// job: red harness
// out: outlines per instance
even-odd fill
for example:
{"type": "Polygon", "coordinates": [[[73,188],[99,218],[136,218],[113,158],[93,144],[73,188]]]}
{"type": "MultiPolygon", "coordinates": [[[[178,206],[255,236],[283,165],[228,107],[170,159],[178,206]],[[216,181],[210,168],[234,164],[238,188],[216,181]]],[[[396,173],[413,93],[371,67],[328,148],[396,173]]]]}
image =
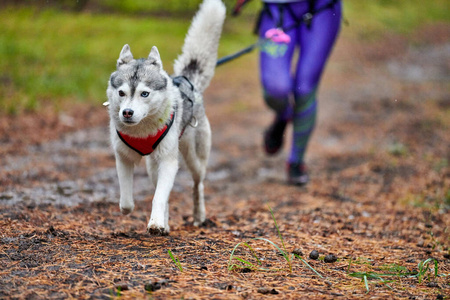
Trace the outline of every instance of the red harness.
{"type": "Polygon", "coordinates": [[[138,138],[127,135],[116,130],[119,137],[127,146],[134,150],[141,155],[144,156],[151,154],[156,148],[166,135],[173,124],[175,112],[173,112],[170,118],[170,122],[167,124],[154,135],[150,135],[145,138],[138,138]]]}

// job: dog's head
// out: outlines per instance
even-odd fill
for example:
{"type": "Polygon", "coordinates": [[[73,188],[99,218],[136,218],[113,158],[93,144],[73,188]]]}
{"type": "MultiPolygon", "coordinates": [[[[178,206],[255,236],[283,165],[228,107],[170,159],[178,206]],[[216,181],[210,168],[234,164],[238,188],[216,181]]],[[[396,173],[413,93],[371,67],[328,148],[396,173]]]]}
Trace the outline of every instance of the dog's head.
{"type": "Polygon", "coordinates": [[[109,109],[112,118],[122,126],[119,127],[128,126],[134,126],[140,123],[144,119],[150,117],[158,117],[165,110],[167,110],[167,88],[170,83],[169,77],[162,67],[162,62],[158,50],[154,45],[147,59],[134,59],[129,46],[125,44],[117,61],[117,70],[113,72],[108,83],[107,94],[109,102],[109,109]]]}

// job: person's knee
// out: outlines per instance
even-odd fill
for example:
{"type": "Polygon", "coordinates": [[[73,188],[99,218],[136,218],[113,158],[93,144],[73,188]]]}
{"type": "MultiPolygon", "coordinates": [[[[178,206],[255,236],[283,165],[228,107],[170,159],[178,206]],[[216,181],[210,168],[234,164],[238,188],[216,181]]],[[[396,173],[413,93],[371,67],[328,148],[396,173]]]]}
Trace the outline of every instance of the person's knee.
{"type": "Polygon", "coordinates": [[[292,92],[290,84],[283,82],[269,82],[264,83],[264,99],[268,106],[278,112],[284,110],[288,104],[288,99],[292,92]]]}
{"type": "Polygon", "coordinates": [[[269,87],[265,86],[264,89],[264,99],[267,105],[272,109],[277,112],[283,112],[289,104],[289,99],[291,92],[291,90],[286,87],[279,86],[277,87],[273,87],[275,86],[269,87]]]}
{"type": "Polygon", "coordinates": [[[269,94],[264,93],[264,99],[269,108],[270,108],[275,111],[275,112],[280,113],[284,111],[288,105],[288,98],[286,97],[284,98],[274,97],[269,94]]]}
{"type": "Polygon", "coordinates": [[[265,93],[271,97],[276,98],[287,98],[292,92],[292,85],[289,79],[287,80],[279,80],[279,78],[273,78],[271,79],[263,79],[263,86],[265,93]]]}
{"type": "Polygon", "coordinates": [[[305,104],[310,101],[316,97],[316,93],[317,87],[316,85],[312,85],[300,84],[297,88],[294,94],[296,105],[301,105],[305,104]]]}

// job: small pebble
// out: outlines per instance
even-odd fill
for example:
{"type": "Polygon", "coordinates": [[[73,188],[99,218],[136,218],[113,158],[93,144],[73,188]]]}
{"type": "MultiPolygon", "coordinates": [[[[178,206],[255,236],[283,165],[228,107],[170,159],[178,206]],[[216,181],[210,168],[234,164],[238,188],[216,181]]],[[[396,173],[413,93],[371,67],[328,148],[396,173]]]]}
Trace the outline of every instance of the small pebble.
{"type": "Polygon", "coordinates": [[[333,254],[329,254],[325,256],[324,261],[327,263],[333,263],[337,261],[337,257],[333,254]]]}
{"type": "Polygon", "coordinates": [[[122,291],[130,290],[129,289],[128,284],[123,282],[119,282],[121,283],[117,283],[115,286],[116,289],[122,291]]]}
{"type": "Polygon", "coordinates": [[[317,260],[319,257],[319,252],[317,250],[313,250],[309,255],[310,258],[314,260],[317,260]]]}
{"type": "Polygon", "coordinates": [[[14,198],[14,194],[10,193],[2,193],[4,194],[0,194],[0,200],[10,200],[14,198]]]}
{"type": "Polygon", "coordinates": [[[263,294],[279,294],[279,292],[274,289],[272,289],[265,287],[261,287],[259,288],[258,288],[257,292],[263,294]]]}
{"type": "Polygon", "coordinates": [[[273,288],[270,292],[270,294],[275,294],[275,295],[280,293],[274,289],[273,288]]]}
{"type": "Polygon", "coordinates": [[[55,234],[56,230],[54,228],[51,224],[50,226],[46,232],[48,234],[56,235],[55,234]]]}
{"type": "Polygon", "coordinates": [[[158,282],[153,282],[155,283],[150,282],[150,283],[145,284],[144,289],[147,291],[155,291],[161,289],[161,284],[158,282]]]}
{"type": "Polygon", "coordinates": [[[301,249],[299,248],[297,248],[293,250],[292,253],[301,257],[303,256],[303,253],[301,249]]]}
{"type": "Polygon", "coordinates": [[[430,282],[427,284],[427,287],[437,288],[435,287],[439,288],[439,287],[438,283],[434,282],[430,282]]]}
{"type": "Polygon", "coordinates": [[[213,221],[209,219],[207,219],[199,226],[209,228],[217,227],[217,224],[213,221]]]}

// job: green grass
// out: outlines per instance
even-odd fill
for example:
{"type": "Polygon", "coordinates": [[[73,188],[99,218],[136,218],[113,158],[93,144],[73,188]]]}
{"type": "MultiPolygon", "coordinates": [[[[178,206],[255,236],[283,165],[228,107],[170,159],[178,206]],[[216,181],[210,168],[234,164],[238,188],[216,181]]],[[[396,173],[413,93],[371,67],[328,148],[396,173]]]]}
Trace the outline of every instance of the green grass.
{"type": "Polygon", "coordinates": [[[292,272],[292,259],[286,249],[285,244],[274,215],[272,210],[269,205],[269,208],[275,227],[277,230],[278,236],[281,242],[281,247],[270,240],[265,238],[254,238],[249,241],[239,242],[232,250],[228,264],[228,270],[233,270],[247,268],[254,270],[263,271],[280,271],[280,269],[266,268],[262,266],[262,262],[259,258],[256,252],[250,244],[251,241],[263,241],[268,243],[272,245],[283,257],[286,261],[288,266],[289,272],[292,272]],[[241,246],[248,248],[250,252],[252,257],[256,260],[256,264],[248,260],[235,255],[236,250],[241,246]],[[233,262],[238,260],[238,263],[233,262]]]}
{"type": "Polygon", "coordinates": [[[435,278],[439,276],[449,276],[445,274],[438,274],[438,261],[434,258],[429,258],[419,262],[418,265],[418,271],[411,272],[405,267],[397,264],[393,264],[381,267],[381,269],[386,272],[381,273],[377,272],[349,272],[352,262],[350,259],[349,266],[347,272],[350,277],[360,278],[364,284],[366,291],[370,292],[369,283],[370,280],[376,280],[376,282],[386,285],[388,288],[392,289],[392,287],[388,285],[388,283],[395,282],[396,278],[401,277],[417,278],[420,285],[425,277],[429,279],[433,276],[435,278]],[[435,267],[432,269],[429,267],[435,267]]]}
{"type": "MultiPolygon", "coordinates": [[[[22,7],[3,8],[0,13],[0,115],[17,114],[27,110],[37,110],[45,105],[56,108],[75,101],[101,105],[105,100],[106,81],[115,67],[115,62],[124,43],[130,44],[134,57],[146,57],[152,45],[158,45],[166,68],[171,73],[172,62],[178,55],[191,18],[200,0],[143,1],[91,0],[112,12],[111,14],[75,13],[54,8],[22,7]],[[174,18],[158,17],[158,11],[175,12],[174,18]],[[142,15],[142,11],[150,13],[146,16],[142,15]],[[180,17],[180,13],[184,13],[184,17],[180,17]]],[[[423,23],[438,21],[449,21],[449,5],[447,0],[424,1],[420,0],[397,1],[389,0],[346,0],[344,3],[345,17],[350,24],[342,30],[349,30],[361,36],[379,36],[386,30],[405,32],[423,23]]],[[[244,10],[243,15],[238,18],[227,18],[219,51],[219,57],[233,53],[256,41],[251,32],[256,13],[260,6],[259,1],[252,1],[244,10]]],[[[241,65],[233,62],[231,67],[226,70],[234,74],[239,72],[241,65]]],[[[229,9],[235,1],[226,1],[229,9]]]]}
{"type": "Polygon", "coordinates": [[[450,22],[450,5],[448,1],[444,0],[435,0],[431,1],[415,0],[402,1],[394,0],[346,0],[344,3],[344,17],[348,22],[349,27],[360,37],[371,39],[379,37],[386,31],[392,31],[407,34],[422,24],[445,21],[450,22]]]}
{"type": "Polygon", "coordinates": [[[443,188],[438,188],[434,190],[429,190],[423,191],[419,193],[414,193],[406,195],[405,197],[401,199],[401,202],[412,206],[430,210],[431,211],[438,211],[442,209],[450,209],[450,188],[445,186],[441,187],[443,188]]]}
{"type": "Polygon", "coordinates": [[[137,0],[104,0],[106,1],[101,1],[105,7],[115,10],[125,12],[131,14],[150,12],[179,12],[194,11],[198,5],[199,1],[195,0],[173,1],[159,1],[137,0]]]}
{"type": "Polygon", "coordinates": [[[183,269],[179,260],[178,257],[174,257],[174,255],[173,255],[171,250],[169,248],[168,253],[169,255],[172,260],[177,267],[180,271],[181,272],[183,272],[183,269]]]}
{"type": "MultiPolygon", "coordinates": [[[[268,206],[269,210],[271,214],[279,238],[281,242],[281,247],[270,240],[265,238],[254,238],[248,241],[244,241],[236,244],[231,253],[228,263],[228,271],[241,270],[247,268],[256,271],[274,272],[283,271],[283,269],[267,268],[262,266],[262,259],[259,258],[258,254],[255,250],[250,244],[253,241],[262,241],[268,243],[275,248],[278,252],[285,260],[287,264],[289,273],[292,273],[292,267],[293,259],[296,258],[300,260],[304,264],[317,275],[321,278],[324,277],[319,273],[311,266],[301,257],[297,254],[292,253],[292,255],[289,254],[286,248],[283,237],[281,233],[272,209],[268,206]],[[250,252],[251,256],[255,261],[254,263],[248,259],[243,258],[235,254],[236,250],[240,247],[246,247],[250,252]]],[[[268,263],[271,263],[270,258],[268,263]]]]}

